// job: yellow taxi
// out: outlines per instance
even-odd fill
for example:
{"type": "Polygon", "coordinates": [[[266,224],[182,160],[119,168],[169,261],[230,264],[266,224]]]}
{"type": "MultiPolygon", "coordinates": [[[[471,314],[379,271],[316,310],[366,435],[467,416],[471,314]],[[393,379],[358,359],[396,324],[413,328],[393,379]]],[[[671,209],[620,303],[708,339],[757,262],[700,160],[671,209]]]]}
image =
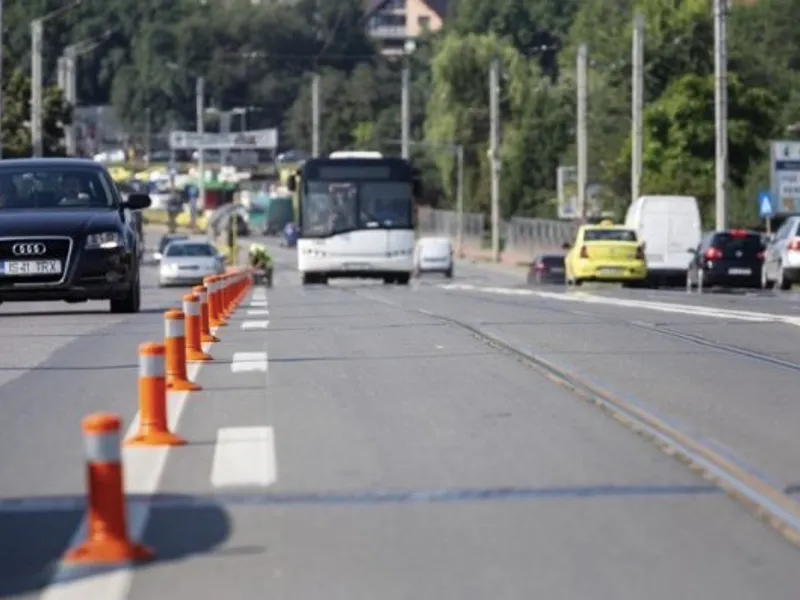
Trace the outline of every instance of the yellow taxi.
{"type": "Polygon", "coordinates": [[[565,260],[566,280],[568,284],[579,285],[585,281],[616,282],[625,285],[643,284],[647,277],[647,268],[643,244],[639,242],[636,231],[607,220],[597,224],[581,226],[577,233],[575,242],[570,248],[565,260]]]}

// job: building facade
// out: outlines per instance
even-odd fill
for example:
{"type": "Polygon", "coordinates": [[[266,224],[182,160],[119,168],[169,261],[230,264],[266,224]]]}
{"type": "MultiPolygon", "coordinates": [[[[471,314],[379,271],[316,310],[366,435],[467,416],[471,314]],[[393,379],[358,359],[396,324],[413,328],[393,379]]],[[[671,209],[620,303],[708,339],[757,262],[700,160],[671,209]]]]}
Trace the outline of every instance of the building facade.
{"type": "Polygon", "coordinates": [[[446,0],[368,0],[366,11],[366,23],[368,34],[379,46],[384,55],[399,55],[403,53],[406,42],[415,39],[426,31],[434,32],[440,30],[445,20],[447,5],[446,0]]]}

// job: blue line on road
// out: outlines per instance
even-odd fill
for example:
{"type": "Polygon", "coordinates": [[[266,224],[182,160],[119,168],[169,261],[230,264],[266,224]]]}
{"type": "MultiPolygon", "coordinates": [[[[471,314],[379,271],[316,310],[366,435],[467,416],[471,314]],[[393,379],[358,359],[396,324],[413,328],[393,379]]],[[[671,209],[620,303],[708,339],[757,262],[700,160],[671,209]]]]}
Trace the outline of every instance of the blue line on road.
{"type": "MultiPolygon", "coordinates": [[[[653,486],[609,486],[598,486],[539,488],[514,488],[394,491],[280,493],[236,493],[195,496],[160,494],[152,496],[137,496],[127,498],[132,503],[145,503],[154,509],[185,508],[219,506],[318,505],[423,504],[492,501],[506,501],[595,498],[602,497],[638,497],[687,496],[707,494],[722,494],[721,490],[713,486],[683,485],[653,486]]],[[[23,499],[0,499],[0,516],[11,513],[56,512],[83,510],[85,503],[83,498],[71,496],[23,499]]]]}

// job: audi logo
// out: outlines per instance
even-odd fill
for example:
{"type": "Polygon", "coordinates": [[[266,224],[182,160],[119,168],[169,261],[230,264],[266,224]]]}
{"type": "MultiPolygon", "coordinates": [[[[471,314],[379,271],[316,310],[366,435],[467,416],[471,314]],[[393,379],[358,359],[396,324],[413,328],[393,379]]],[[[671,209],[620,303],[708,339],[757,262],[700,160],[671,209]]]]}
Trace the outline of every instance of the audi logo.
{"type": "Polygon", "coordinates": [[[47,250],[46,244],[41,243],[17,243],[12,246],[12,251],[15,256],[40,256],[45,254],[47,250]]]}

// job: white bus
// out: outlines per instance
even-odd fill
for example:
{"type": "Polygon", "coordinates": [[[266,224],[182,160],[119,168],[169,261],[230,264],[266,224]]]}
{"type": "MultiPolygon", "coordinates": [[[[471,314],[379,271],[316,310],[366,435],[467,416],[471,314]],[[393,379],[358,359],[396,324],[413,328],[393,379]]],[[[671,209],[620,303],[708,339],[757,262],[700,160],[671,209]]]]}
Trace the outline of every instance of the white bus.
{"type": "Polygon", "coordinates": [[[362,278],[381,279],[386,283],[408,285],[413,271],[413,255],[415,243],[415,199],[420,193],[420,182],[408,160],[368,156],[339,156],[311,159],[305,162],[288,182],[290,190],[297,194],[297,219],[300,232],[297,244],[299,270],[304,284],[327,284],[331,278],[362,278]]]}

